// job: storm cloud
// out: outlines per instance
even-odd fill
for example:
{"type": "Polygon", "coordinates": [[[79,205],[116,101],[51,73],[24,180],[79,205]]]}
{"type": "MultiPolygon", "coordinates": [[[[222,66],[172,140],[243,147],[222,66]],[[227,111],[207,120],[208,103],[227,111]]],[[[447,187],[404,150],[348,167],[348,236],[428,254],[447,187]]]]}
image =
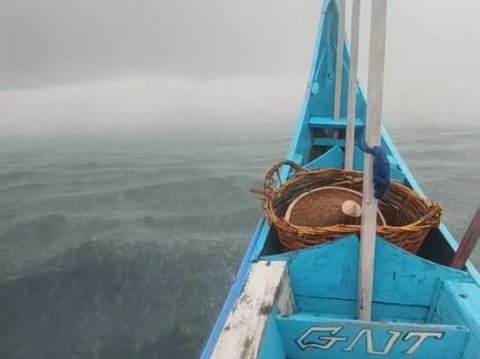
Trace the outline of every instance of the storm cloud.
{"type": "MultiPolygon", "coordinates": [[[[142,127],[159,129],[176,119],[194,117],[206,123],[225,121],[238,122],[238,118],[257,123],[266,117],[292,123],[302,98],[311,60],[320,10],[320,0],[289,1],[285,0],[244,1],[198,0],[161,1],[155,0],[0,0],[0,130],[9,133],[142,127]]],[[[459,121],[469,123],[480,114],[476,104],[476,89],[480,76],[474,69],[480,58],[480,24],[476,19],[480,6],[476,0],[460,0],[454,3],[446,0],[389,0],[388,15],[385,104],[386,123],[437,122],[459,121]]],[[[362,3],[362,36],[359,73],[364,80],[367,76],[368,26],[369,2],[362,3]]]]}

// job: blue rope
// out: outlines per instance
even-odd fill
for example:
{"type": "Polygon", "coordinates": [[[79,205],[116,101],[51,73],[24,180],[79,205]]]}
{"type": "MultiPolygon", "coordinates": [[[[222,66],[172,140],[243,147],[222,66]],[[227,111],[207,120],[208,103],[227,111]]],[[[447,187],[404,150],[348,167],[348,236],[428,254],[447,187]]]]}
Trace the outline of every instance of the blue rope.
{"type": "Polygon", "coordinates": [[[380,199],[384,194],[389,184],[390,180],[390,165],[386,153],[385,149],[380,146],[376,146],[370,147],[364,143],[363,143],[361,147],[364,152],[374,155],[373,164],[373,170],[374,194],[375,198],[380,199]]]}

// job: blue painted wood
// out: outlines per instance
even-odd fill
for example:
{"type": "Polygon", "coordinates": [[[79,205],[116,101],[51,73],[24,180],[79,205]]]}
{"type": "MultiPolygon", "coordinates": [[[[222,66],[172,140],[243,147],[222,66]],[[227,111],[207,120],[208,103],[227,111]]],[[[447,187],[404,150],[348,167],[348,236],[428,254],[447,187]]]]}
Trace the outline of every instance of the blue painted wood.
{"type": "MultiPolygon", "coordinates": [[[[299,298],[297,305],[298,309],[305,312],[316,311],[321,307],[312,300],[318,298],[322,300],[326,298],[350,301],[356,300],[358,253],[359,248],[357,236],[353,236],[330,243],[297,251],[262,258],[268,260],[286,260],[289,264],[289,272],[295,297],[299,298]],[[310,298],[309,306],[305,305],[304,297],[310,298]]],[[[374,303],[395,304],[406,306],[403,311],[408,310],[408,306],[422,306],[428,308],[431,304],[437,289],[438,281],[448,280],[473,281],[465,272],[438,265],[408,253],[378,237],[375,256],[374,303]]],[[[403,314],[399,311],[396,315],[401,319],[403,314]]],[[[376,318],[377,314],[374,309],[372,317],[376,318]]]]}
{"type": "Polygon", "coordinates": [[[306,104],[303,104],[302,108],[297,127],[296,127],[292,141],[286,157],[290,160],[296,162],[296,158],[297,160],[300,155],[302,159],[307,157],[312,145],[313,140],[311,135],[310,130],[307,119],[309,115],[307,111],[306,104]]]}
{"type": "Polygon", "coordinates": [[[441,287],[438,298],[429,315],[430,322],[435,323],[445,323],[457,325],[463,325],[467,327],[471,333],[464,352],[463,358],[478,358],[480,351],[480,319],[478,314],[480,313],[480,290],[476,284],[450,281],[446,281],[441,287]]]}
{"type": "Polygon", "coordinates": [[[344,153],[339,146],[333,147],[325,153],[308,163],[305,168],[311,169],[330,168],[343,168],[344,160],[344,153]]]}
{"type": "MultiPolygon", "coordinates": [[[[313,53],[312,65],[309,76],[307,86],[305,97],[298,116],[297,123],[286,158],[294,161],[295,156],[299,154],[307,158],[312,145],[312,138],[308,124],[308,120],[312,114],[309,100],[312,94],[312,91],[319,88],[319,78],[318,73],[327,66],[332,63],[332,52],[327,58],[326,53],[327,43],[331,43],[331,33],[337,30],[332,29],[332,19],[338,11],[334,0],[326,0],[323,4],[318,28],[314,54],[313,53]]],[[[328,116],[332,115],[329,112],[328,116]]]]}
{"type": "Polygon", "coordinates": [[[258,236],[255,241],[255,246],[252,254],[250,258],[251,262],[258,260],[260,256],[260,254],[265,245],[269,232],[270,233],[271,229],[271,225],[263,216],[262,218],[260,228],[257,228],[258,232],[258,236]]]}
{"type": "MultiPolygon", "coordinates": [[[[334,40],[326,40],[321,54],[326,58],[316,75],[314,82],[315,85],[312,89],[309,105],[313,116],[328,117],[333,117],[334,90],[335,80],[336,45],[336,34],[327,33],[325,38],[330,39],[334,38],[334,40]]],[[[342,78],[340,116],[346,118],[347,104],[348,82],[348,68],[350,60],[349,52],[345,55],[342,78]]],[[[331,23],[333,27],[337,28],[337,17],[328,19],[331,23]]],[[[346,43],[344,46],[344,54],[347,49],[346,43]]],[[[335,16],[337,15],[331,12],[328,15],[335,16]]]]}
{"type": "Polygon", "coordinates": [[[287,357],[299,359],[314,359],[321,358],[330,359],[388,357],[392,359],[409,358],[423,359],[438,358],[460,358],[469,337],[469,332],[465,327],[459,326],[437,325],[421,325],[409,323],[387,323],[345,320],[333,320],[300,314],[284,318],[278,317],[278,328],[283,340],[283,344],[287,357]]]}
{"type": "Polygon", "coordinates": [[[476,284],[472,283],[453,281],[446,281],[442,288],[457,300],[452,300],[462,314],[464,321],[464,325],[468,326],[471,332],[474,332],[476,336],[480,338],[480,319],[478,315],[480,312],[480,289],[476,284]]]}
{"type": "MultiPolygon", "coordinates": [[[[323,28],[319,37],[321,41],[317,43],[317,49],[313,69],[314,74],[310,93],[311,95],[309,104],[312,116],[329,117],[333,117],[334,88],[335,80],[336,46],[338,31],[337,32],[338,20],[338,12],[333,0],[330,2],[326,1],[327,5],[324,11],[326,12],[323,24],[323,28]]],[[[341,108],[340,113],[341,117],[346,117],[347,105],[348,84],[350,57],[350,47],[346,41],[344,44],[344,57],[341,92],[341,108]]],[[[364,119],[366,114],[366,106],[363,88],[359,87],[356,94],[357,98],[356,107],[356,117],[364,119]]]]}
{"type": "MultiPolygon", "coordinates": [[[[355,299],[325,298],[299,294],[294,297],[299,308],[307,308],[310,313],[321,316],[326,316],[334,318],[355,319],[357,315],[357,304],[355,299]]],[[[373,319],[377,321],[384,321],[395,322],[402,321],[414,323],[426,323],[429,312],[429,307],[421,305],[409,305],[389,303],[374,302],[372,305],[373,319]]]]}
{"type": "Polygon", "coordinates": [[[401,170],[394,156],[388,153],[387,158],[390,164],[390,174],[391,178],[396,180],[402,183],[405,181],[405,176],[403,172],[401,170]]]}
{"type": "Polygon", "coordinates": [[[293,156],[292,161],[300,165],[303,165],[304,163],[304,155],[296,153],[293,156]]]}
{"type": "Polygon", "coordinates": [[[330,147],[337,146],[345,147],[345,139],[341,138],[337,139],[331,138],[322,137],[320,138],[314,138],[313,141],[313,145],[318,146],[326,146],[330,147]]]}
{"type": "Polygon", "coordinates": [[[329,0],[326,4],[322,18],[322,26],[320,30],[319,42],[317,44],[317,56],[314,60],[314,65],[311,92],[308,94],[310,98],[309,107],[313,116],[323,116],[325,117],[333,115],[333,105],[335,74],[335,47],[337,35],[337,29],[338,13],[334,2],[329,0]]]}
{"type": "MultiPolygon", "coordinates": [[[[342,118],[335,120],[331,117],[311,117],[309,120],[309,126],[312,128],[318,128],[341,129],[345,129],[347,124],[347,118],[342,118]]],[[[358,129],[362,129],[366,126],[362,118],[357,118],[355,122],[355,127],[358,129]]]]}
{"type": "Polygon", "coordinates": [[[283,348],[282,339],[279,332],[275,313],[272,313],[269,317],[263,340],[262,340],[259,354],[257,358],[260,359],[285,358],[285,353],[283,348]]]}
{"type": "Polygon", "coordinates": [[[470,331],[480,339],[480,319],[478,315],[480,312],[480,289],[476,284],[456,281],[445,281],[441,287],[436,304],[432,308],[430,315],[430,321],[433,323],[446,323],[454,325],[464,325],[468,327],[470,331]]]}
{"type": "Polygon", "coordinates": [[[468,340],[463,354],[460,358],[469,359],[471,358],[474,359],[478,358],[478,353],[480,353],[480,345],[477,339],[472,336],[470,336],[468,340]]]}

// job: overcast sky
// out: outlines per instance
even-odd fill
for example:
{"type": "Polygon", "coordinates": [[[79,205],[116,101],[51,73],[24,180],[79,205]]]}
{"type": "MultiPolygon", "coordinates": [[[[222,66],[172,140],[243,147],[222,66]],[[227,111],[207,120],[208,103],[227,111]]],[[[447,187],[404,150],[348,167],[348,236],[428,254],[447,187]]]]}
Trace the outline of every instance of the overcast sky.
{"type": "MultiPolygon", "coordinates": [[[[0,0],[0,130],[6,133],[49,132],[59,130],[75,131],[134,127],[162,129],[165,124],[180,121],[225,122],[293,121],[302,98],[311,60],[320,8],[319,0],[25,0],[0,0]]],[[[385,113],[388,120],[403,123],[445,121],[466,123],[475,121],[480,112],[476,103],[480,73],[476,66],[480,61],[480,2],[476,0],[389,0],[387,42],[385,113]]],[[[363,1],[361,76],[366,79],[369,2],[363,1]]]]}

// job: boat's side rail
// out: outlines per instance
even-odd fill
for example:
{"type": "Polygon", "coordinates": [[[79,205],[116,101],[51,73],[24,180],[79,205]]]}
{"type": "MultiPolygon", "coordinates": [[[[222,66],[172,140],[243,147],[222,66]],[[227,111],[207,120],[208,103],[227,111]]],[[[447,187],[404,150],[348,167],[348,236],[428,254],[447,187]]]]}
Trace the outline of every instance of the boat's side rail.
{"type": "Polygon", "coordinates": [[[277,312],[283,315],[290,315],[294,309],[293,295],[287,271],[287,263],[282,261],[260,261],[253,264],[242,292],[229,315],[213,351],[211,359],[232,359],[257,358],[271,312],[277,312]]]}

